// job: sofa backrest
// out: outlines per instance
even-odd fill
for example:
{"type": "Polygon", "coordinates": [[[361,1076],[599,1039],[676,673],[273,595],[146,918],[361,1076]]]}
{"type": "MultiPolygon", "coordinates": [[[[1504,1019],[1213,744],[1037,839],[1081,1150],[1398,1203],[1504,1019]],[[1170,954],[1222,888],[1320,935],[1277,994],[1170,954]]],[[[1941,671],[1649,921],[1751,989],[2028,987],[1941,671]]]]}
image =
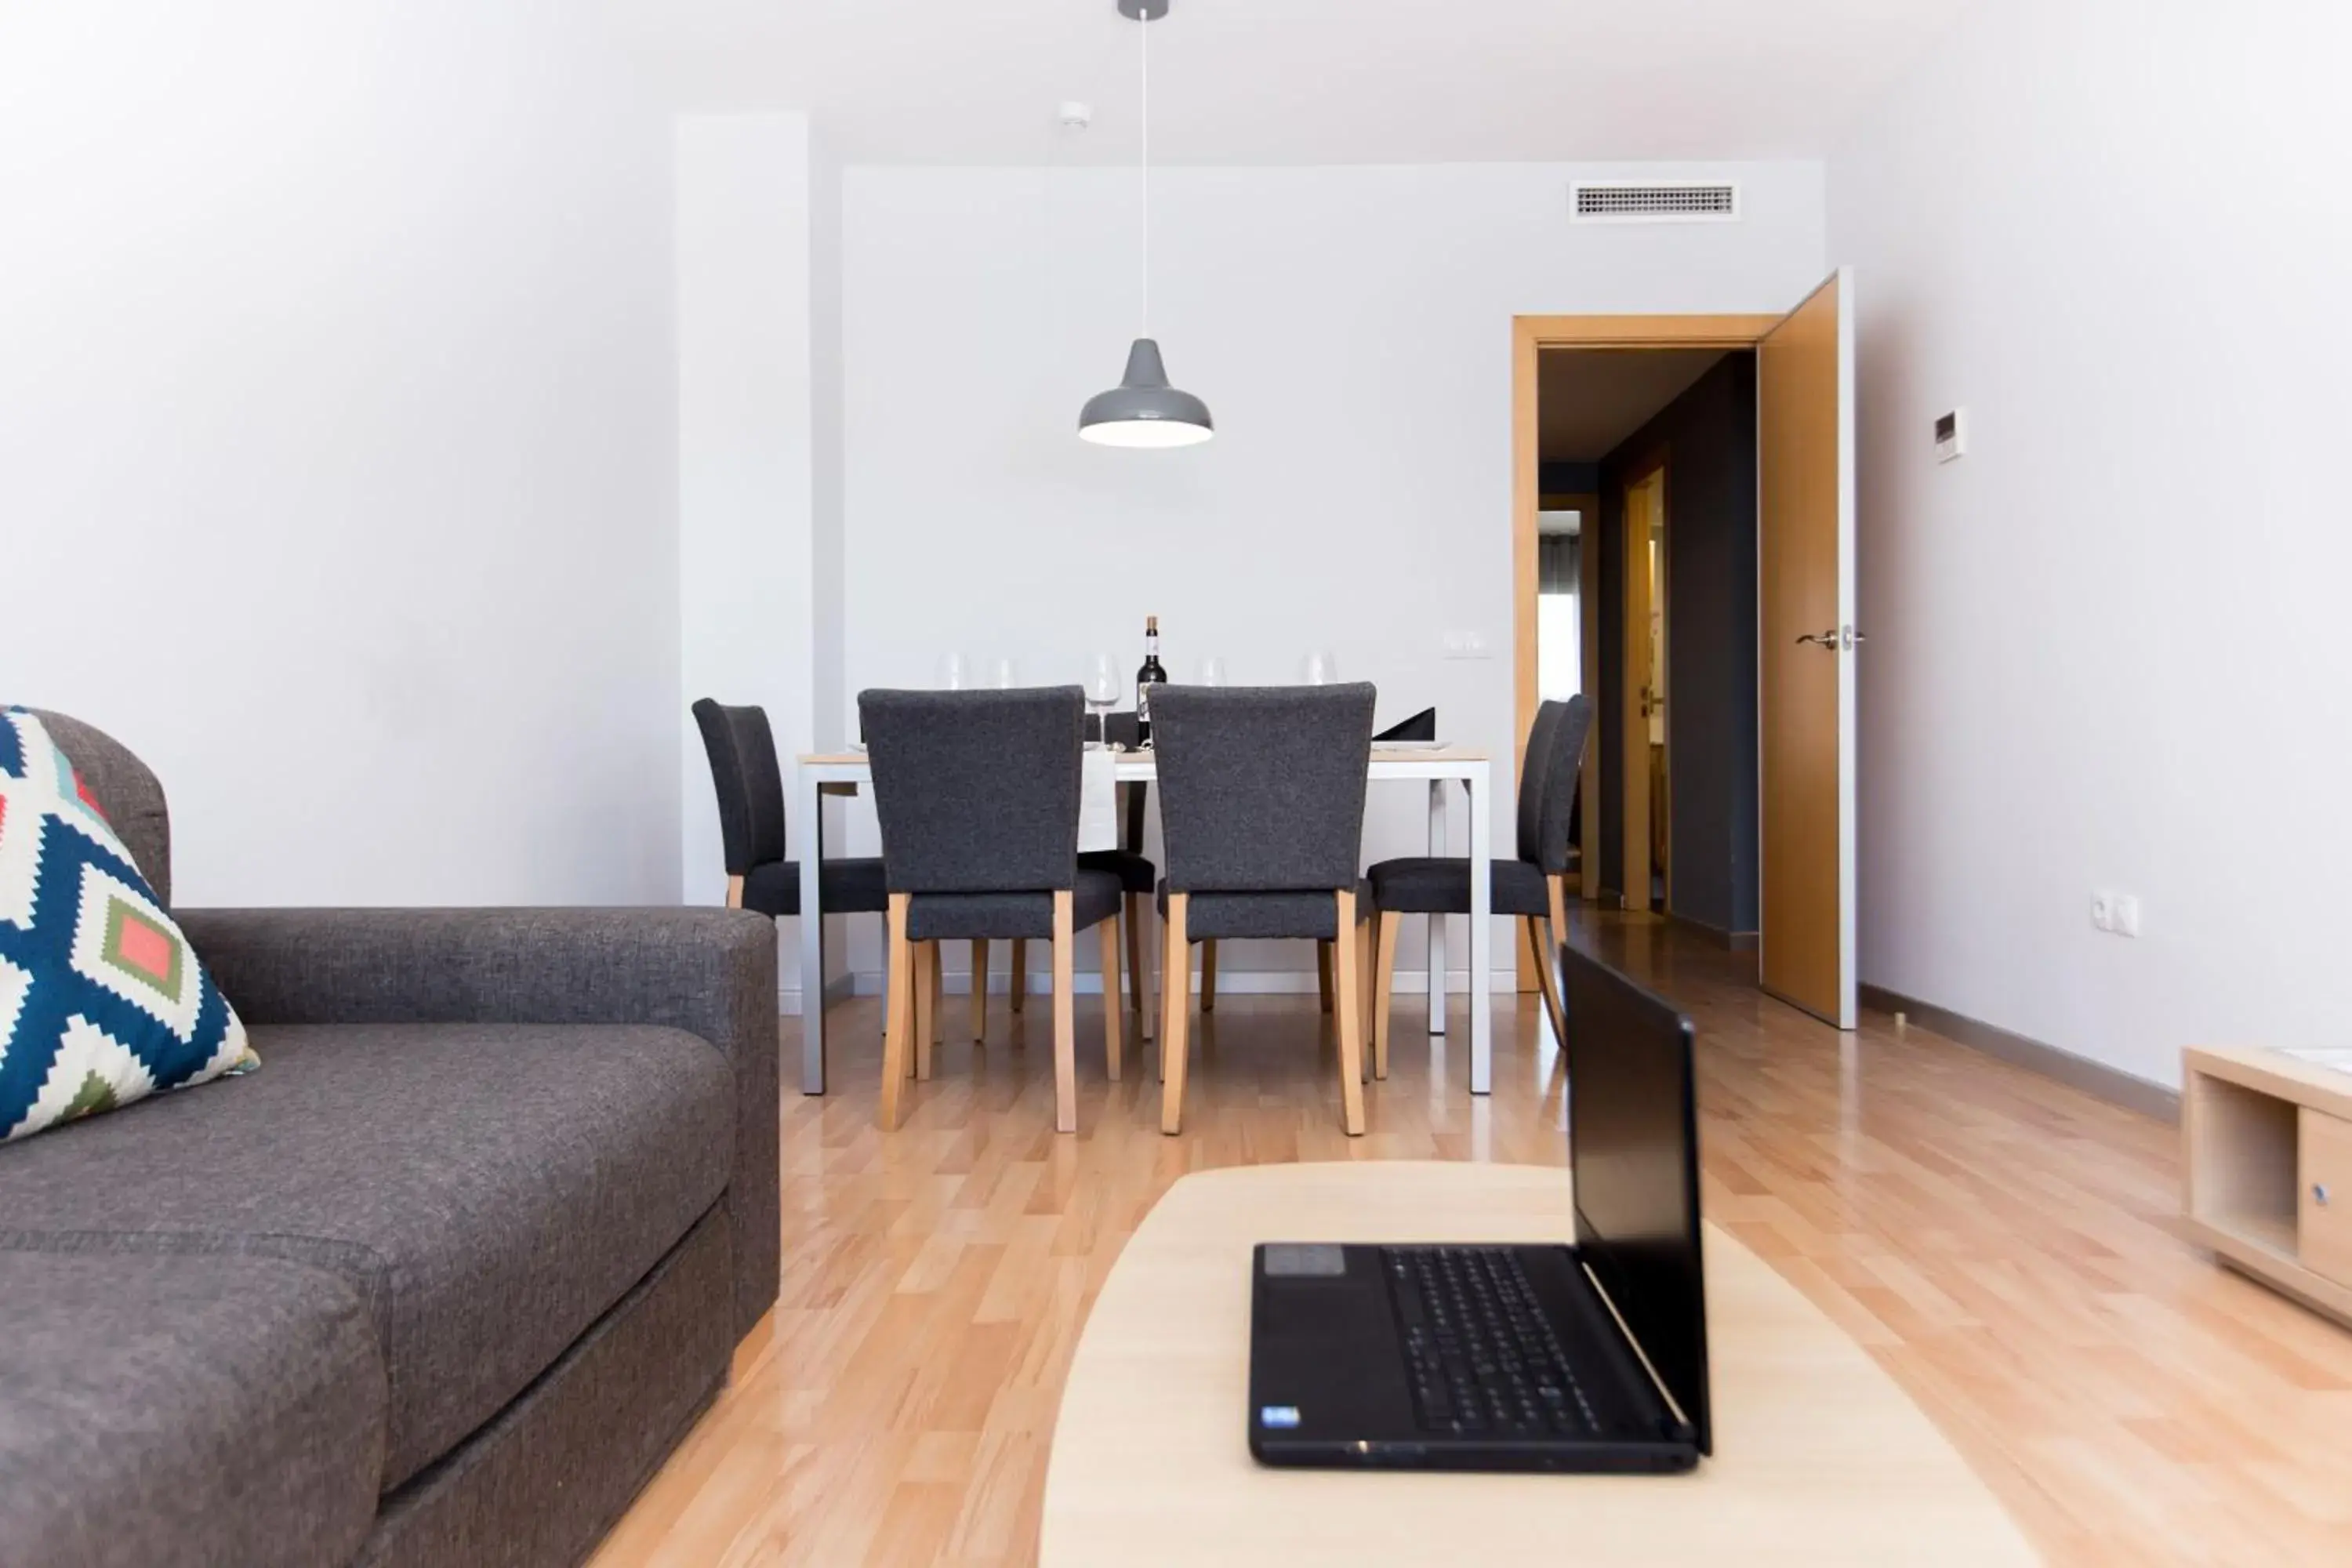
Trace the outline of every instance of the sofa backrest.
{"type": "Polygon", "coordinates": [[[101,731],[68,715],[35,709],[46,730],[68,758],[154,891],[158,901],[168,909],[171,902],[170,828],[165,795],[155,775],[135,754],[101,731]]]}

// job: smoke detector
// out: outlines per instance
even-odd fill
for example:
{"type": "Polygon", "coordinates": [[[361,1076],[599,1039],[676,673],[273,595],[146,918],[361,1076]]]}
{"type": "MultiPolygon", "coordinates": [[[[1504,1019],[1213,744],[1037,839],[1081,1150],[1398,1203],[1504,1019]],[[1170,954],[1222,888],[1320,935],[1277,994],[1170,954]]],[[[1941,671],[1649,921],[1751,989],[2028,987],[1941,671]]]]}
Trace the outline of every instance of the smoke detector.
{"type": "Polygon", "coordinates": [[[1089,104],[1077,100],[1066,100],[1060,104],[1057,113],[1058,123],[1066,132],[1082,132],[1090,127],[1094,111],[1089,104]]]}

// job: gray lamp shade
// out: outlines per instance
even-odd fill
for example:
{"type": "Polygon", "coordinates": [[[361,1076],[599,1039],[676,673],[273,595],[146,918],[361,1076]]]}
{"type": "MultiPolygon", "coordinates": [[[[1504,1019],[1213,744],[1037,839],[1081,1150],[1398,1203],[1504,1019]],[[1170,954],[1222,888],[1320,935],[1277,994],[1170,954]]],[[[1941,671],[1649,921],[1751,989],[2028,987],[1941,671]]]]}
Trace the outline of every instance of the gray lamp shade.
{"type": "Polygon", "coordinates": [[[1091,397],[1082,408],[1078,427],[1081,437],[1097,444],[1133,447],[1171,447],[1210,440],[1214,429],[1209,411],[1201,398],[1170,386],[1156,341],[1141,337],[1132,343],[1121,385],[1091,397]]]}

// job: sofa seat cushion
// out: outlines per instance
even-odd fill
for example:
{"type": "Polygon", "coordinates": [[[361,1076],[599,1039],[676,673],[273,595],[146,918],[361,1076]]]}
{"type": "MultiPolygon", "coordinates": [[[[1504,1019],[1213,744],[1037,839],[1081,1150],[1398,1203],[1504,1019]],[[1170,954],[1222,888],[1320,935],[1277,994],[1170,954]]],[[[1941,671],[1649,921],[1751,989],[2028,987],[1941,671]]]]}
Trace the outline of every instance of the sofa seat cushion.
{"type": "Polygon", "coordinates": [[[61,1568],[150,1568],[158,1563],[219,1563],[262,1568],[348,1562],[376,1518],[386,1413],[385,1378],[372,1322],[355,1291],[331,1273],[277,1259],[212,1256],[0,1252],[0,1563],[61,1568]]]}
{"type": "Polygon", "coordinates": [[[289,1258],[336,1272],[357,1290],[375,1325],[390,1385],[382,1489],[390,1491],[492,1416],[656,1264],[724,1191],[734,1125],[730,1066],[713,1046],[681,1031],[655,1027],[379,1025],[253,1028],[270,1066],[225,1094],[162,1097],[0,1151],[0,1246],[59,1250],[228,1252],[289,1258]]]}

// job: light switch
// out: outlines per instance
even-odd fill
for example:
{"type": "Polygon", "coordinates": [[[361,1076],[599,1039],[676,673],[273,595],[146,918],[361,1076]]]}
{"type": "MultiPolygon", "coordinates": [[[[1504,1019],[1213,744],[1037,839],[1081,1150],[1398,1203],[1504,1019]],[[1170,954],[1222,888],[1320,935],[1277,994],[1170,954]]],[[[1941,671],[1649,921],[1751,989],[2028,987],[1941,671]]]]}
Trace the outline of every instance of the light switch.
{"type": "Polygon", "coordinates": [[[1476,629],[1450,629],[1444,634],[1444,646],[1445,657],[1450,659],[1481,660],[1491,658],[1491,649],[1486,634],[1476,629]]]}

